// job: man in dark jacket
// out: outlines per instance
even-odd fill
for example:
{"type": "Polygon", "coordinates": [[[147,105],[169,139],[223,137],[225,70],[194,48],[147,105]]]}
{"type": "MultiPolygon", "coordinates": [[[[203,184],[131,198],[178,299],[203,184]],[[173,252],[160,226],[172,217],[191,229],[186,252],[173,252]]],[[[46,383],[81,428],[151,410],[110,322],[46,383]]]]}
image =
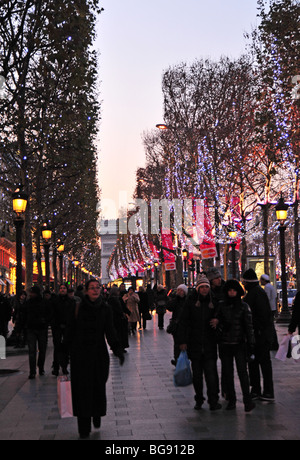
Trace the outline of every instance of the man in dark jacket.
{"type": "Polygon", "coordinates": [[[195,391],[196,410],[200,410],[204,401],[203,392],[203,374],[205,378],[207,389],[208,402],[211,410],[216,410],[222,407],[218,402],[219,398],[219,385],[217,369],[217,346],[216,333],[210,322],[216,317],[216,307],[213,303],[210,294],[210,284],[207,278],[203,275],[199,275],[196,285],[196,289],[188,298],[181,315],[178,326],[178,337],[181,351],[187,350],[189,358],[191,359],[193,375],[193,384],[195,391]]]}
{"type": "Polygon", "coordinates": [[[292,335],[295,331],[297,327],[298,329],[298,334],[300,334],[300,291],[298,291],[295,298],[293,305],[292,311],[292,315],[289,326],[288,327],[288,332],[292,335]]]}
{"type": "Polygon", "coordinates": [[[34,379],[36,374],[36,363],[37,349],[39,353],[37,364],[40,375],[44,375],[44,367],[46,355],[48,332],[48,328],[51,317],[51,311],[47,306],[41,295],[40,290],[38,286],[33,286],[29,292],[29,299],[26,303],[25,316],[25,321],[27,328],[27,337],[29,353],[29,360],[30,370],[29,379],[34,379]]]}
{"type": "Polygon", "coordinates": [[[59,371],[59,367],[61,366],[64,375],[68,374],[67,368],[69,359],[68,355],[68,351],[66,347],[65,341],[65,337],[67,321],[69,317],[71,311],[75,304],[75,300],[69,297],[68,294],[67,288],[65,284],[61,284],[59,287],[59,293],[57,297],[52,301],[53,309],[53,317],[52,328],[54,352],[53,355],[53,366],[52,374],[58,377],[59,371]]]}
{"type": "Polygon", "coordinates": [[[9,301],[5,297],[1,292],[0,295],[0,335],[4,337],[5,338],[7,337],[8,329],[8,324],[11,318],[12,313],[12,309],[9,301]]]}
{"type": "Polygon", "coordinates": [[[274,401],[274,394],[272,364],[270,356],[270,352],[272,339],[272,315],[268,297],[263,288],[259,285],[259,281],[254,270],[250,268],[243,274],[243,283],[247,293],[243,300],[250,306],[252,314],[253,325],[255,338],[255,351],[254,349],[255,360],[249,362],[249,370],[252,399],[261,399],[267,401],[274,401]],[[261,392],[260,370],[263,378],[263,393],[261,392]]]}

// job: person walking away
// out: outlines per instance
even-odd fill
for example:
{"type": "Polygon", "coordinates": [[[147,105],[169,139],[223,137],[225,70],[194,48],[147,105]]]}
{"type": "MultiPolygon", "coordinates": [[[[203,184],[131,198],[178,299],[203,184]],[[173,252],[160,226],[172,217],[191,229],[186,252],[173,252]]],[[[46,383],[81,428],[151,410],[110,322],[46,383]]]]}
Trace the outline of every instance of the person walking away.
{"type": "Polygon", "coordinates": [[[180,345],[178,335],[178,325],[186,300],[188,293],[188,287],[184,284],[182,284],[177,287],[175,296],[170,298],[167,304],[167,310],[172,312],[172,316],[170,322],[172,326],[173,347],[173,351],[174,359],[171,360],[171,363],[176,367],[177,360],[180,354],[180,345]]]}
{"type": "Polygon", "coordinates": [[[8,299],[4,296],[2,292],[0,292],[0,335],[4,337],[6,340],[8,333],[8,324],[11,318],[12,314],[12,308],[10,303],[8,299]]]}
{"type": "Polygon", "coordinates": [[[300,291],[298,291],[295,297],[294,302],[292,308],[292,314],[290,322],[288,326],[288,333],[292,335],[296,330],[297,327],[298,329],[298,333],[300,336],[300,291]]]}
{"type": "Polygon", "coordinates": [[[135,334],[137,322],[139,321],[139,315],[138,304],[140,300],[138,294],[134,292],[134,288],[130,287],[127,294],[126,294],[122,297],[130,313],[128,321],[129,331],[129,335],[130,333],[133,335],[135,334]]]}
{"type": "Polygon", "coordinates": [[[102,417],[106,415],[107,406],[106,395],[106,384],[109,373],[109,356],[106,341],[122,365],[124,361],[124,355],[114,327],[112,310],[100,295],[101,287],[97,280],[91,279],[86,283],[85,294],[81,302],[73,308],[67,323],[66,340],[70,348],[71,381],[73,413],[77,418],[79,438],[88,438],[91,430],[91,422],[93,418],[94,428],[100,428],[102,417]]]}
{"type": "Polygon", "coordinates": [[[267,294],[260,285],[256,273],[251,267],[243,275],[243,283],[247,293],[243,300],[248,304],[251,310],[255,340],[255,352],[254,350],[255,360],[248,362],[251,390],[252,399],[259,399],[267,401],[274,401],[274,390],[272,364],[270,355],[270,351],[272,339],[272,315],[269,300],[267,294]],[[261,373],[263,382],[263,393],[261,390],[261,373]]]}
{"type": "Polygon", "coordinates": [[[146,329],[147,321],[148,318],[149,320],[149,314],[150,316],[149,309],[148,296],[143,286],[139,287],[138,295],[140,299],[140,301],[138,305],[139,309],[140,321],[139,319],[140,329],[146,329]]]}
{"type": "Polygon", "coordinates": [[[279,347],[277,333],[276,334],[275,322],[275,318],[277,314],[277,293],[275,287],[271,284],[269,275],[265,274],[263,274],[260,278],[260,282],[264,289],[268,297],[270,305],[272,316],[272,330],[273,334],[271,346],[271,350],[273,350],[277,351],[279,347]]]}
{"type": "Polygon", "coordinates": [[[29,353],[29,364],[30,370],[29,379],[34,379],[36,375],[36,367],[39,367],[39,375],[42,376],[45,374],[44,367],[46,355],[48,335],[48,328],[51,318],[51,310],[42,298],[39,286],[33,286],[29,292],[29,299],[24,306],[26,306],[24,318],[27,329],[27,337],[29,353]],[[38,354],[38,361],[37,358],[37,352],[38,354]]]}
{"type": "Polygon", "coordinates": [[[151,286],[150,282],[147,286],[146,291],[148,299],[149,310],[152,314],[152,312],[155,308],[155,300],[154,291],[151,287],[151,286]]]}
{"type": "Polygon", "coordinates": [[[179,321],[178,328],[178,338],[180,345],[180,351],[187,350],[192,365],[193,379],[193,384],[195,392],[195,398],[196,404],[194,408],[200,410],[205,399],[203,393],[203,375],[205,378],[207,390],[208,402],[211,411],[221,409],[221,405],[219,402],[219,383],[217,369],[217,337],[215,329],[211,326],[211,320],[216,317],[216,305],[213,304],[210,292],[210,283],[206,276],[200,274],[196,283],[196,288],[188,298],[179,321]]]}
{"type": "MultiPolygon", "coordinates": [[[[108,301],[108,305],[111,307],[113,315],[113,322],[117,333],[118,339],[121,345],[124,353],[126,352],[126,348],[130,347],[129,346],[128,337],[128,323],[126,313],[123,309],[121,304],[120,297],[119,289],[117,286],[113,286],[110,290],[108,301]]],[[[130,311],[125,307],[127,311],[127,314],[130,314],[130,311]]]]}
{"type": "Polygon", "coordinates": [[[163,286],[164,285],[157,285],[156,295],[155,300],[156,308],[156,312],[158,315],[158,328],[161,330],[165,329],[164,328],[164,316],[166,312],[166,307],[168,299],[167,294],[163,286]]]}
{"type": "Polygon", "coordinates": [[[70,311],[75,304],[74,300],[70,299],[67,288],[65,284],[61,284],[59,287],[59,293],[57,297],[52,301],[53,307],[53,322],[52,326],[53,340],[54,351],[53,352],[53,365],[52,374],[58,377],[60,366],[64,375],[68,374],[67,368],[69,360],[68,351],[65,345],[65,337],[67,321],[70,311]]]}
{"type": "Polygon", "coordinates": [[[250,388],[247,364],[247,357],[253,355],[254,351],[254,332],[252,322],[252,317],[250,307],[241,299],[244,295],[244,291],[238,280],[232,279],[225,282],[224,289],[224,300],[219,301],[218,308],[217,319],[213,319],[211,324],[220,330],[221,334],[219,342],[221,350],[222,364],[227,392],[228,405],[226,409],[231,410],[236,408],[236,395],[234,383],[234,360],[235,362],[243,397],[245,412],[250,412],[255,406],[250,394],[250,388]]]}

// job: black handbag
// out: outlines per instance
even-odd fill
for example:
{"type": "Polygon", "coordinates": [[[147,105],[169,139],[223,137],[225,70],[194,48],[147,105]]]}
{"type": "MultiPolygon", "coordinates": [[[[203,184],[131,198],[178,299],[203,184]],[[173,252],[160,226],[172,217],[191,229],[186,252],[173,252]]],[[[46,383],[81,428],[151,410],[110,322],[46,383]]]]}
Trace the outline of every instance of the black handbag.
{"type": "Polygon", "coordinates": [[[169,324],[166,329],[166,332],[173,335],[175,334],[177,330],[177,326],[178,324],[176,320],[172,319],[170,319],[169,324]]]}

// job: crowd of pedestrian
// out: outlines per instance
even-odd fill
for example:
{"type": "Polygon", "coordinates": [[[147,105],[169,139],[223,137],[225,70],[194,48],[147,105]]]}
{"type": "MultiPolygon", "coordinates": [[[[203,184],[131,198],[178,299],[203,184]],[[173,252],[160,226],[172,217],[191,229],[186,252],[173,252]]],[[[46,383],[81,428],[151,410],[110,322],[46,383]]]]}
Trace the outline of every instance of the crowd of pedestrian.
{"type": "MultiPolygon", "coordinates": [[[[34,379],[38,370],[40,376],[44,376],[44,370],[49,327],[52,331],[53,349],[52,375],[68,375],[70,365],[74,417],[77,416],[80,438],[88,437],[92,424],[99,429],[102,416],[106,415],[106,384],[108,376],[109,362],[108,345],[122,364],[129,345],[129,335],[134,336],[138,330],[147,330],[147,321],[152,320],[152,313],[156,310],[159,331],[165,329],[165,315],[168,310],[173,314],[165,330],[173,337],[173,357],[171,362],[175,367],[182,351],[186,351],[191,362],[196,410],[200,410],[206,397],[211,411],[221,410],[220,393],[227,401],[226,410],[234,410],[236,406],[236,393],[234,383],[234,373],[236,368],[242,392],[245,411],[250,413],[255,407],[255,399],[274,401],[274,390],[270,350],[278,348],[278,344],[274,321],[276,306],[274,299],[274,289],[267,274],[262,275],[259,281],[254,270],[248,269],[243,275],[242,283],[232,278],[225,283],[217,267],[199,275],[194,288],[190,289],[182,283],[173,291],[167,292],[163,285],[140,287],[137,292],[131,285],[127,290],[124,283],[109,288],[92,279],[88,281],[85,287],[79,286],[75,291],[64,284],[60,285],[57,296],[46,289],[42,294],[38,286],[34,286],[27,292],[23,291],[12,307],[0,293],[1,335],[7,337],[7,323],[13,319],[16,348],[28,345],[29,359],[29,379],[34,379]],[[220,380],[217,365],[218,357],[221,363],[220,380]],[[204,380],[206,384],[207,395],[204,395],[204,380]]],[[[291,335],[300,325],[300,291],[296,297],[292,318],[288,331],[291,335]]]]}

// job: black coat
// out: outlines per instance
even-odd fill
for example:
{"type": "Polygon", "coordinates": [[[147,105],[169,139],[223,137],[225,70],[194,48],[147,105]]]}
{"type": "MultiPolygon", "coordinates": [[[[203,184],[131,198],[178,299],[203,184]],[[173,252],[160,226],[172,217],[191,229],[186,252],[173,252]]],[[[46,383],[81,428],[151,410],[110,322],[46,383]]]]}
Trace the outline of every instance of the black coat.
{"type": "Polygon", "coordinates": [[[251,311],[256,345],[259,345],[265,343],[271,343],[273,335],[273,322],[271,309],[268,297],[264,290],[258,283],[247,283],[246,286],[247,294],[243,299],[250,307],[251,311]]]}
{"type": "Polygon", "coordinates": [[[118,356],[122,356],[122,352],[113,323],[112,311],[108,304],[101,299],[103,298],[98,298],[96,302],[91,302],[86,295],[79,306],[74,308],[68,322],[67,333],[67,338],[70,349],[71,379],[73,410],[74,416],[87,417],[98,416],[102,416],[106,414],[106,383],[109,373],[109,356],[105,338],[113,351],[118,356]]]}
{"type": "Polygon", "coordinates": [[[52,312],[50,307],[48,303],[43,300],[41,296],[36,296],[38,297],[31,298],[25,303],[24,310],[24,322],[26,326],[29,330],[44,330],[48,329],[49,324],[51,320],[52,312]]]}
{"type": "Polygon", "coordinates": [[[112,310],[113,316],[113,322],[117,333],[118,339],[120,343],[124,349],[129,347],[128,338],[128,322],[127,318],[125,314],[126,311],[130,313],[126,306],[124,307],[125,311],[122,309],[121,301],[119,296],[110,296],[107,301],[112,310]]]}
{"type": "Polygon", "coordinates": [[[300,333],[300,290],[296,295],[292,310],[292,316],[288,329],[289,332],[291,333],[295,332],[295,331],[298,326],[298,333],[300,333]]]}
{"type": "Polygon", "coordinates": [[[216,317],[216,306],[212,304],[210,295],[203,297],[198,295],[197,291],[194,291],[188,298],[181,315],[178,326],[178,340],[180,344],[187,344],[187,349],[190,359],[193,360],[193,356],[199,356],[199,354],[203,354],[208,359],[217,359],[217,336],[215,330],[210,325],[210,320],[216,317]]]}
{"type": "Polygon", "coordinates": [[[252,352],[255,344],[251,310],[249,306],[240,299],[233,300],[225,297],[225,301],[220,301],[218,305],[218,312],[217,317],[219,321],[219,325],[218,326],[222,333],[220,337],[220,343],[227,344],[240,344],[246,342],[252,352]]]}

